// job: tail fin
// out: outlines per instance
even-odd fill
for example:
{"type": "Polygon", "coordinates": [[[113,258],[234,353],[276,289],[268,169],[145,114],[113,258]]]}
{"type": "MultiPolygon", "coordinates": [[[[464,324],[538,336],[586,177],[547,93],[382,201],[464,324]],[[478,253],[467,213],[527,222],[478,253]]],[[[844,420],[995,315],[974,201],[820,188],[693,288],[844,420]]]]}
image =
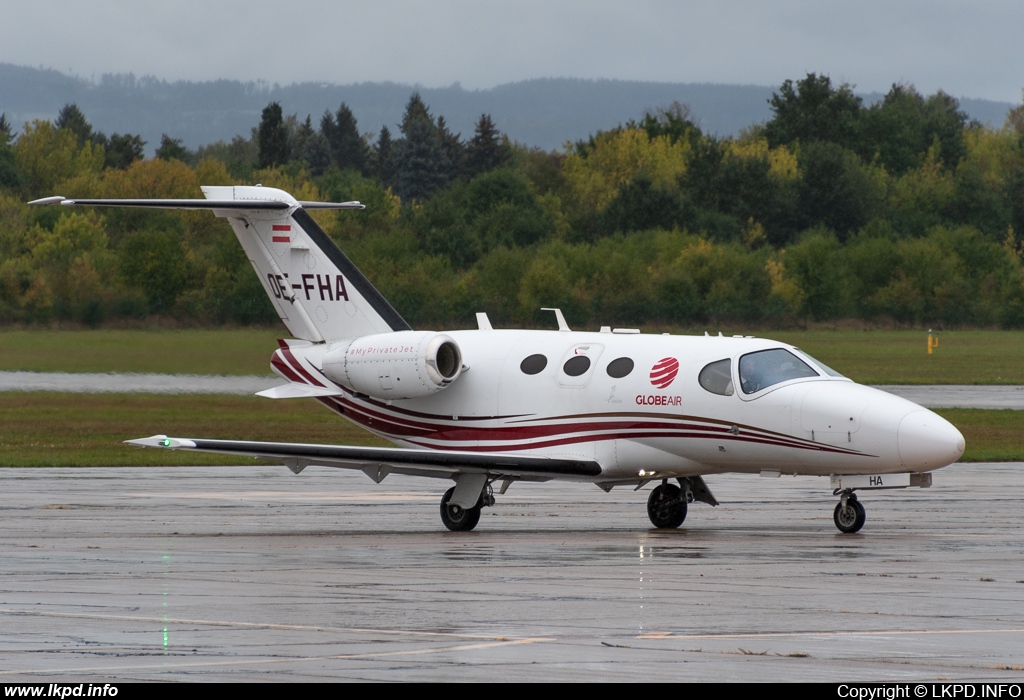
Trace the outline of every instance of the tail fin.
{"type": "Polygon", "coordinates": [[[323,208],[320,203],[299,203],[283,191],[259,187],[202,187],[207,199],[213,201],[257,199],[283,200],[295,205],[284,211],[266,210],[215,210],[216,214],[227,218],[280,317],[294,337],[313,341],[331,341],[393,331],[412,330],[408,324],[314,221],[305,208],[323,208]]]}
{"type": "Polygon", "coordinates": [[[32,204],[90,205],[212,210],[216,216],[227,218],[278,314],[294,337],[315,342],[349,339],[373,334],[412,329],[408,324],[312,219],[306,209],[363,209],[358,202],[336,203],[300,202],[282,190],[255,186],[203,186],[204,200],[73,200],[55,196],[37,200],[32,204]]]}

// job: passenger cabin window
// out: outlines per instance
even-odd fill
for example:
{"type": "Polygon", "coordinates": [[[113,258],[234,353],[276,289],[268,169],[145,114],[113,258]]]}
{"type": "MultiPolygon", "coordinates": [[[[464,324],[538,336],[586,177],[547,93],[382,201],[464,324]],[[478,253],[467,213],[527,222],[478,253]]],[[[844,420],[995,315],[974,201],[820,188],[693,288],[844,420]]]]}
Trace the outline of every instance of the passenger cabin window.
{"type": "Polygon", "coordinates": [[[567,376],[574,377],[581,376],[590,368],[591,362],[590,358],[582,355],[572,357],[564,363],[563,370],[567,376]]]}
{"type": "Polygon", "coordinates": [[[530,356],[529,356],[522,361],[520,368],[523,373],[529,375],[536,375],[545,369],[547,364],[547,357],[541,354],[535,354],[530,356]]]}
{"type": "Polygon", "coordinates": [[[623,378],[629,375],[634,368],[634,363],[632,359],[626,357],[622,357],[614,360],[609,364],[606,371],[609,376],[613,378],[623,378]]]}
{"type": "Polygon", "coordinates": [[[731,373],[731,360],[727,359],[723,359],[709,364],[702,369],[698,377],[699,384],[706,390],[714,394],[729,396],[733,395],[734,391],[731,373]]]}
{"type": "Polygon", "coordinates": [[[779,383],[794,379],[819,376],[817,372],[786,349],[772,349],[748,354],[741,357],[739,363],[739,377],[742,389],[745,394],[752,394],[779,383]]]}

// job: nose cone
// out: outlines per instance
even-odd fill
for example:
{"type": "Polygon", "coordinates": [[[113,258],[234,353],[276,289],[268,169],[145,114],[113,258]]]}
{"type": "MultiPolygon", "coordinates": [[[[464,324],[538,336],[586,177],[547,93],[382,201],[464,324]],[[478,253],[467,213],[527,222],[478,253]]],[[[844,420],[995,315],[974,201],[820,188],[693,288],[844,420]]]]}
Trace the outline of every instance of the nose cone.
{"type": "Polygon", "coordinates": [[[955,462],[962,456],[965,448],[965,441],[961,433],[952,424],[929,410],[922,409],[907,414],[899,424],[897,440],[900,456],[904,466],[914,471],[927,471],[946,466],[955,462]]]}

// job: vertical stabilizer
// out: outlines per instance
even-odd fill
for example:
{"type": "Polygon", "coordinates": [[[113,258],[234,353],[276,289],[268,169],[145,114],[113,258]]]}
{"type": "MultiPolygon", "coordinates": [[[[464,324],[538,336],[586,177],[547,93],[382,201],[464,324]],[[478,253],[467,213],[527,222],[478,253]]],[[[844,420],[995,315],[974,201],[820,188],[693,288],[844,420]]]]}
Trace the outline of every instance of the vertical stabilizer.
{"type": "Polygon", "coordinates": [[[267,200],[286,202],[291,206],[282,210],[255,208],[213,209],[217,215],[227,218],[278,314],[294,337],[315,342],[330,342],[373,334],[412,329],[314,221],[303,205],[313,208],[328,206],[314,203],[300,203],[282,190],[259,187],[202,187],[207,199],[220,202],[253,200],[255,207],[267,200]]]}

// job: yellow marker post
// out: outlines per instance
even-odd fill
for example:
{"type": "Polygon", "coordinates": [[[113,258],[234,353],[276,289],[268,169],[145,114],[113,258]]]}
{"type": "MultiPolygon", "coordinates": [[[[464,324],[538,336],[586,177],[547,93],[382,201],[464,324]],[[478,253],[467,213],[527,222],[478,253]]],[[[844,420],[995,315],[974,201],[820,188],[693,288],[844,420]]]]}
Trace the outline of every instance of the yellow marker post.
{"type": "Polygon", "coordinates": [[[939,340],[937,335],[933,338],[931,329],[929,329],[927,344],[927,351],[929,355],[933,354],[933,350],[939,346],[939,340]]]}

